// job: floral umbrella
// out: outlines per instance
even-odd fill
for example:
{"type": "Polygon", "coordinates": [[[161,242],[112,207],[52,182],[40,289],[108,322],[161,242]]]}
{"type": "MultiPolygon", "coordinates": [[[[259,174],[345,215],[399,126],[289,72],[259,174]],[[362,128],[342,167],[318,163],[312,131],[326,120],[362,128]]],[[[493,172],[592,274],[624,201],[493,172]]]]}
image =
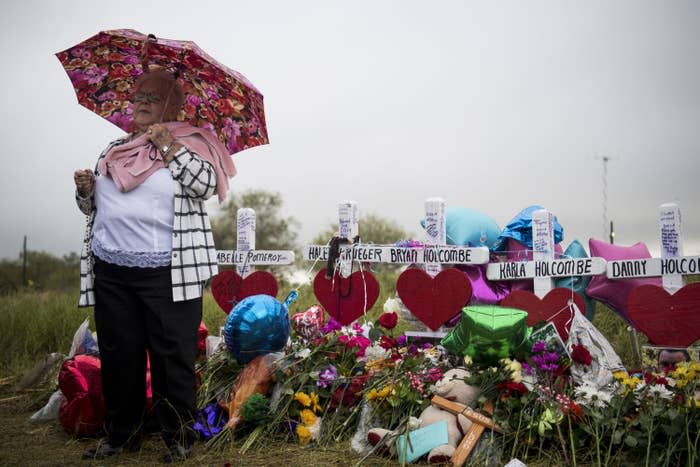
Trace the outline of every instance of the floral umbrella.
{"type": "Polygon", "coordinates": [[[130,131],[133,109],[129,99],[133,91],[136,79],[149,67],[161,67],[175,74],[185,93],[185,103],[177,119],[215,132],[231,154],[252,147],[268,143],[262,95],[244,76],[220,63],[201,50],[194,42],[164,39],[127,29],[100,32],[77,45],[56,54],[72,82],[80,104],[101,116],[125,131],[130,131]]]}

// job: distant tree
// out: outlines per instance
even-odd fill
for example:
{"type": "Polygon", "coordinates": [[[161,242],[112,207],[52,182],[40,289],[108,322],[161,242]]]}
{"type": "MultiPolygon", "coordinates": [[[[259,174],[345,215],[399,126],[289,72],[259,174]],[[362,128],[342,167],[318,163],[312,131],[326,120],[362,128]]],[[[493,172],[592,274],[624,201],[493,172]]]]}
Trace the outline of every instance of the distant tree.
{"type": "MultiPolygon", "coordinates": [[[[73,252],[60,258],[44,251],[27,250],[26,276],[29,288],[40,290],[66,290],[77,289],[79,284],[79,255],[73,252]]],[[[0,293],[8,293],[23,288],[22,280],[23,256],[21,252],[17,260],[0,259],[0,293]]]]}
{"type": "MultiPolygon", "coordinates": [[[[407,239],[409,235],[396,221],[383,218],[374,214],[369,214],[360,217],[359,226],[359,232],[362,243],[387,244],[393,244],[402,239],[407,239]]],[[[333,236],[337,235],[338,229],[338,224],[334,223],[315,237],[311,244],[326,244],[333,236]]]]}
{"type": "Polygon", "coordinates": [[[283,201],[280,193],[257,189],[251,189],[235,194],[227,200],[221,208],[221,212],[212,218],[212,229],[217,249],[226,250],[235,250],[237,238],[237,212],[239,208],[253,208],[256,213],[256,249],[277,250],[293,250],[296,246],[297,233],[295,229],[300,225],[293,217],[283,217],[281,211],[283,201]]]}

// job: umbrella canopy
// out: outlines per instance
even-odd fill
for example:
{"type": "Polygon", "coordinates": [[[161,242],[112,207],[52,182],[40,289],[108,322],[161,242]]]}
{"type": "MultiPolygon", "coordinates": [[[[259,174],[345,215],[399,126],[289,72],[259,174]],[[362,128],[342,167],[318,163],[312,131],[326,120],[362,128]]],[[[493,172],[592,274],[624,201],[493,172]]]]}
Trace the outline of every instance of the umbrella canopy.
{"type": "Polygon", "coordinates": [[[164,69],[174,74],[185,93],[185,103],[177,119],[215,132],[231,154],[252,147],[268,143],[262,95],[244,76],[220,63],[208,55],[193,42],[158,38],[132,30],[122,29],[101,32],[76,45],[56,54],[73,84],[79,103],[127,132],[131,129],[133,107],[130,101],[136,79],[146,71],[152,68],[164,69]]]}

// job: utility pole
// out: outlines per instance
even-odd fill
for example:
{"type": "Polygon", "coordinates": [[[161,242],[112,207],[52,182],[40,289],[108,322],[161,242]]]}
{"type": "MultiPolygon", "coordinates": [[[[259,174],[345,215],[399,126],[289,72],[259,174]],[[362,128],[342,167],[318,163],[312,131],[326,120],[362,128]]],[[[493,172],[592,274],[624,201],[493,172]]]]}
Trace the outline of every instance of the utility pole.
{"type": "Polygon", "coordinates": [[[23,244],[23,254],[22,281],[22,286],[25,287],[27,286],[26,274],[27,268],[27,237],[25,234],[23,244]]]}
{"type": "Polygon", "coordinates": [[[607,164],[612,158],[608,156],[602,156],[603,168],[602,182],[603,186],[602,193],[603,226],[603,238],[608,236],[611,244],[614,243],[614,238],[613,221],[608,219],[607,206],[608,198],[607,191],[608,187],[607,176],[607,164]],[[607,229],[609,224],[609,230],[607,229]]]}

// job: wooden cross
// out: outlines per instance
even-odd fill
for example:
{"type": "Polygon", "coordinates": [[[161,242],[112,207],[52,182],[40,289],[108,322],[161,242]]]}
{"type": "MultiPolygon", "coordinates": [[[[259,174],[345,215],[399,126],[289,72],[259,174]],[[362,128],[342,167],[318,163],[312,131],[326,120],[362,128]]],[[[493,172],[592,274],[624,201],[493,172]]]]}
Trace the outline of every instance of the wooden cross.
{"type": "Polygon", "coordinates": [[[534,292],[541,300],[554,287],[553,278],[560,277],[600,275],[605,273],[606,263],[604,259],[599,257],[554,259],[554,246],[553,217],[552,213],[546,210],[538,210],[532,214],[533,261],[517,261],[494,263],[489,264],[487,268],[487,279],[501,281],[528,279],[533,279],[534,285],[534,292]]]}
{"type": "Polygon", "coordinates": [[[672,294],[683,286],[683,275],[700,274],[700,256],[683,256],[682,251],[681,216],[679,205],[671,203],[660,205],[660,215],[659,220],[660,224],[661,258],[653,258],[618,260],[607,262],[607,277],[611,279],[626,279],[661,276],[664,289],[672,294]]]}
{"type": "Polygon", "coordinates": [[[256,214],[254,210],[250,208],[242,208],[237,211],[237,250],[217,250],[217,262],[221,265],[236,265],[237,271],[240,276],[244,278],[252,272],[253,266],[260,265],[272,266],[292,264],[295,259],[295,255],[293,251],[285,250],[255,250],[256,214]]]}
{"type": "MultiPolygon", "coordinates": [[[[455,402],[453,402],[439,396],[434,396],[431,401],[433,405],[456,415],[462,414],[473,423],[456,449],[451,459],[451,465],[458,467],[462,466],[475,447],[482,434],[487,428],[491,430],[503,433],[503,431],[493,420],[482,414],[477,412],[465,405],[455,402]]],[[[491,415],[493,414],[493,405],[488,401],[484,406],[484,410],[491,415]]]]}
{"type": "MultiPolygon", "coordinates": [[[[433,276],[439,272],[440,264],[483,264],[489,261],[489,251],[487,247],[464,247],[452,245],[445,245],[444,220],[444,204],[441,211],[434,208],[434,197],[426,201],[426,232],[432,232],[443,229],[441,244],[436,242],[441,238],[439,232],[432,236],[428,233],[429,238],[437,239],[435,243],[427,243],[434,246],[427,248],[416,248],[367,244],[341,245],[339,261],[358,261],[372,263],[403,264],[417,264],[424,263],[434,270],[433,276]],[[428,214],[433,211],[434,215],[428,214]]],[[[359,230],[357,223],[351,219],[357,219],[356,213],[358,208],[352,201],[340,203],[339,208],[339,214],[340,226],[348,226],[339,230],[340,236],[349,238],[345,235],[356,235],[359,230]]],[[[309,261],[324,261],[328,259],[329,247],[324,245],[306,245],[303,250],[303,259],[309,261]]]]}

